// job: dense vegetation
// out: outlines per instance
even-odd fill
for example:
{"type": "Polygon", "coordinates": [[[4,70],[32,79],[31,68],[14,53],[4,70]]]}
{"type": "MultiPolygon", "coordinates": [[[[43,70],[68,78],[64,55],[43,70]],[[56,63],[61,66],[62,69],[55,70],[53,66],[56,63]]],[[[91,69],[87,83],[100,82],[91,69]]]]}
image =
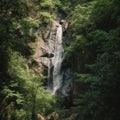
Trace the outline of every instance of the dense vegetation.
{"type": "MultiPolygon", "coordinates": [[[[60,3],[55,3],[51,0],[47,2],[36,0],[1,0],[0,3],[0,119],[3,120],[35,120],[36,114],[39,113],[44,114],[44,115],[50,112],[54,106],[54,105],[56,101],[50,96],[48,91],[44,90],[42,86],[43,82],[44,76],[39,73],[35,73],[30,67],[32,62],[31,54],[32,56],[34,54],[34,50],[32,49],[31,45],[37,38],[37,32],[30,32],[33,31],[37,31],[42,24],[43,24],[43,28],[52,20],[54,16],[51,12],[53,9],[56,10],[55,6],[60,3]]],[[[42,30],[38,32],[42,32],[44,30],[42,30]]]]}
{"type": "Polygon", "coordinates": [[[76,106],[80,106],[80,110],[78,110],[78,120],[120,120],[120,93],[119,95],[120,87],[120,20],[120,0],[52,0],[1,0],[0,5],[0,120],[35,120],[36,114],[40,113],[44,115],[50,113],[56,109],[56,99],[49,95],[49,91],[45,90],[42,85],[44,81],[44,76],[35,72],[30,66],[32,62],[32,57],[31,56],[35,53],[31,46],[33,42],[34,43],[38,36],[37,34],[30,31],[37,31],[38,29],[40,34],[44,33],[46,26],[52,22],[52,20],[56,18],[58,11],[65,15],[67,20],[69,24],[69,29],[68,27],[69,35],[67,34],[68,38],[70,42],[65,48],[67,55],[67,59],[70,60],[72,69],[74,73],[74,83],[75,87],[78,87],[79,94],[73,95],[74,102],[73,105],[76,106]]]}
{"type": "Polygon", "coordinates": [[[71,13],[68,17],[70,22],[71,34],[71,44],[67,49],[66,47],[66,51],[68,51],[68,56],[73,62],[72,61],[72,66],[74,70],[74,75],[77,87],[79,83],[79,86],[81,92],[76,98],[74,101],[75,105],[77,105],[81,106],[79,117],[80,120],[119,120],[120,118],[119,112],[120,110],[120,96],[118,91],[120,91],[120,69],[119,71],[120,64],[119,59],[120,61],[120,31],[120,2],[117,0],[97,0],[95,1],[82,3],[82,4],[75,5],[75,6],[71,13]]]}

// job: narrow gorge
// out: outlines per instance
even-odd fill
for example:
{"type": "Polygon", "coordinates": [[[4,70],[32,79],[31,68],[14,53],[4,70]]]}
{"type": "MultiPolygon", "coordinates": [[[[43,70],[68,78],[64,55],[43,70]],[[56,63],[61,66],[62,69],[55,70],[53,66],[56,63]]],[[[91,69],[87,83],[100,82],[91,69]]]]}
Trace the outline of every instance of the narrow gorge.
{"type": "Polygon", "coordinates": [[[120,93],[119,95],[120,87],[120,0],[1,0],[0,3],[0,120],[120,120],[120,93]]]}
{"type": "MultiPolygon", "coordinates": [[[[59,95],[70,98],[71,95],[72,97],[72,91],[73,87],[72,76],[70,65],[68,64],[66,68],[66,65],[65,67],[63,62],[64,62],[66,58],[65,59],[65,54],[63,46],[63,32],[67,30],[68,23],[64,20],[57,20],[52,23],[49,30],[44,34],[44,40],[40,40],[43,42],[43,46],[39,46],[39,43],[38,45],[40,49],[35,52],[41,51],[43,52],[38,55],[37,53],[38,56],[37,59],[35,58],[42,67],[42,69],[45,69],[46,73],[46,78],[47,76],[46,83],[46,88],[51,91],[51,94],[54,95],[59,95]]],[[[35,56],[36,58],[36,55],[35,56]]]]}

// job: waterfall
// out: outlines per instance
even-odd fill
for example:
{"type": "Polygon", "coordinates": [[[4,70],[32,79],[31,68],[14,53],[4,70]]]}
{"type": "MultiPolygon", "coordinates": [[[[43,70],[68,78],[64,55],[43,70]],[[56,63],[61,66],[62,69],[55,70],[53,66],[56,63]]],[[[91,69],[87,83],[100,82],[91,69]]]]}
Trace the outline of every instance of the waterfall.
{"type": "Polygon", "coordinates": [[[48,89],[51,90],[52,89],[52,85],[51,78],[52,80],[51,75],[51,68],[52,64],[51,57],[48,62],[48,77],[47,75],[48,81],[48,89]]]}
{"type": "MultiPolygon", "coordinates": [[[[72,85],[72,79],[70,66],[69,62],[66,61],[63,47],[62,42],[63,25],[62,23],[58,23],[57,21],[54,21],[52,27],[51,25],[50,34],[47,41],[48,41],[46,49],[45,55],[42,56],[45,56],[47,59],[47,71],[48,69],[47,73],[48,83],[47,87],[52,93],[50,94],[54,95],[57,94],[65,96],[69,96],[71,95],[72,85]]],[[[44,60],[43,63],[45,62],[44,60]]]]}
{"type": "Polygon", "coordinates": [[[68,40],[66,41],[64,41],[67,46],[69,37],[67,36],[66,35],[67,28],[66,23],[68,23],[64,20],[63,22],[62,20],[58,22],[57,20],[55,21],[53,21],[53,22],[47,31],[47,32],[43,33],[45,34],[43,38],[44,38],[44,40],[41,47],[41,58],[37,61],[41,60],[40,61],[42,65],[41,67],[44,68],[44,73],[47,77],[46,81],[45,82],[45,89],[47,89],[51,91],[51,95],[57,95],[55,94],[62,96],[64,100],[62,101],[65,102],[66,106],[70,106],[72,104],[73,86],[73,80],[71,67],[71,63],[67,57],[65,57],[65,55],[62,43],[62,37],[66,39],[64,40],[68,40]],[[62,33],[64,32],[64,34],[62,33]],[[62,35],[63,34],[63,37],[62,35]]]}
{"type": "Polygon", "coordinates": [[[53,95],[57,93],[56,92],[62,87],[62,80],[63,76],[61,71],[61,67],[64,56],[64,50],[62,44],[62,27],[59,23],[59,26],[57,26],[56,36],[55,43],[54,57],[52,58],[53,70],[53,78],[52,93],[53,95]]]}

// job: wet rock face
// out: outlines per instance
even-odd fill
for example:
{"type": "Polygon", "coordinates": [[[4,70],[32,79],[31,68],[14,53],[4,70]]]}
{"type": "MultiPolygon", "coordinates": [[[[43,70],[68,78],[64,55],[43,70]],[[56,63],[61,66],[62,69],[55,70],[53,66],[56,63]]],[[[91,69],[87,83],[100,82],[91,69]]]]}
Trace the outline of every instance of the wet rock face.
{"type": "Polygon", "coordinates": [[[47,116],[46,119],[47,120],[60,120],[59,114],[57,112],[53,112],[47,116]]]}
{"type": "Polygon", "coordinates": [[[44,36],[44,39],[43,39],[39,37],[37,43],[35,53],[35,55],[33,56],[36,61],[42,64],[45,64],[44,59],[45,59],[46,62],[47,60],[46,58],[50,58],[54,57],[54,53],[55,47],[56,35],[57,29],[61,23],[62,27],[62,29],[64,32],[67,28],[68,24],[65,20],[61,20],[59,23],[59,21],[55,21],[50,25],[49,29],[46,30],[43,36],[44,36]],[[44,57],[45,57],[45,58],[41,58],[44,57]]]}
{"type": "MultiPolygon", "coordinates": [[[[44,36],[44,39],[40,38],[37,43],[36,50],[34,57],[35,60],[38,64],[40,68],[44,71],[46,71],[46,74],[48,82],[45,83],[48,83],[48,87],[53,91],[53,94],[59,94],[67,97],[67,101],[70,97],[71,100],[72,88],[72,79],[71,70],[69,66],[70,65],[64,66],[63,63],[65,58],[64,53],[64,51],[62,43],[62,33],[67,30],[68,24],[66,20],[63,20],[59,21],[55,21],[50,25],[49,29],[47,29],[43,36],[44,36]]],[[[69,64],[69,63],[70,62],[66,63],[69,64]]],[[[69,101],[68,103],[70,103],[69,101]]]]}
{"type": "Polygon", "coordinates": [[[37,114],[37,119],[40,120],[46,120],[41,114],[37,114]]]}
{"type": "Polygon", "coordinates": [[[63,32],[67,30],[68,26],[68,22],[65,20],[61,20],[60,23],[62,26],[63,32]]]}
{"type": "Polygon", "coordinates": [[[37,120],[60,120],[59,114],[56,112],[51,112],[53,113],[49,114],[45,117],[40,114],[37,114],[37,120]]]}
{"type": "Polygon", "coordinates": [[[36,45],[35,48],[35,53],[33,57],[33,58],[38,64],[37,68],[38,72],[38,73],[44,71],[44,68],[47,67],[48,67],[49,58],[55,57],[54,56],[54,51],[55,41],[56,33],[56,29],[58,25],[58,23],[54,21],[50,27],[50,28],[46,30],[43,36],[45,37],[38,36],[37,39],[36,45]]]}

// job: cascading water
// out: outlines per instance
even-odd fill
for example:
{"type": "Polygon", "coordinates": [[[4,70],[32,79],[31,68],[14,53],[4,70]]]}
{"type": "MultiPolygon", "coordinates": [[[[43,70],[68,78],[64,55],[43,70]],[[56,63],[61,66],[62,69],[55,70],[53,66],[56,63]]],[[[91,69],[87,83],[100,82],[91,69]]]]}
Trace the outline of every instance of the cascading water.
{"type": "Polygon", "coordinates": [[[62,34],[64,29],[63,28],[63,24],[61,23],[56,22],[58,21],[54,21],[52,26],[51,27],[49,36],[47,40],[48,41],[45,54],[44,56],[46,56],[47,60],[47,66],[48,70],[47,72],[48,84],[47,88],[52,91],[52,95],[58,94],[61,95],[68,97],[70,96],[72,87],[72,81],[71,70],[69,64],[69,62],[66,64],[64,51],[62,43],[62,34]]]}
{"type": "Polygon", "coordinates": [[[47,75],[48,81],[48,89],[51,90],[52,88],[51,75],[51,68],[52,64],[51,61],[52,63],[51,59],[51,57],[48,62],[48,77],[47,75]]]}
{"type": "Polygon", "coordinates": [[[61,67],[64,56],[64,50],[62,44],[62,27],[59,23],[59,26],[57,26],[56,36],[55,43],[54,57],[52,58],[53,68],[53,82],[52,91],[52,95],[56,94],[56,93],[62,86],[62,80],[63,76],[61,71],[61,67]]]}
{"type": "MultiPolygon", "coordinates": [[[[41,48],[42,52],[41,58],[41,62],[46,71],[45,72],[45,76],[47,72],[47,84],[46,88],[51,91],[52,96],[53,95],[58,94],[64,97],[64,101],[66,105],[67,106],[71,105],[72,101],[73,88],[72,75],[71,66],[71,62],[66,58],[65,57],[64,51],[62,43],[62,35],[63,31],[65,34],[67,29],[66,21],[64,19],[63,21],[61,20],[59,24],[58,21],[53,21],[49,29],[45,34],[44,41],[45,42],[41,48]]],[[[66,37],[64,33],[64,38],[68,39],[67,36],[66,37]]],[[[68,41],[66,41],[64,42],[68,45],[66,42],[68,41]]]]}

